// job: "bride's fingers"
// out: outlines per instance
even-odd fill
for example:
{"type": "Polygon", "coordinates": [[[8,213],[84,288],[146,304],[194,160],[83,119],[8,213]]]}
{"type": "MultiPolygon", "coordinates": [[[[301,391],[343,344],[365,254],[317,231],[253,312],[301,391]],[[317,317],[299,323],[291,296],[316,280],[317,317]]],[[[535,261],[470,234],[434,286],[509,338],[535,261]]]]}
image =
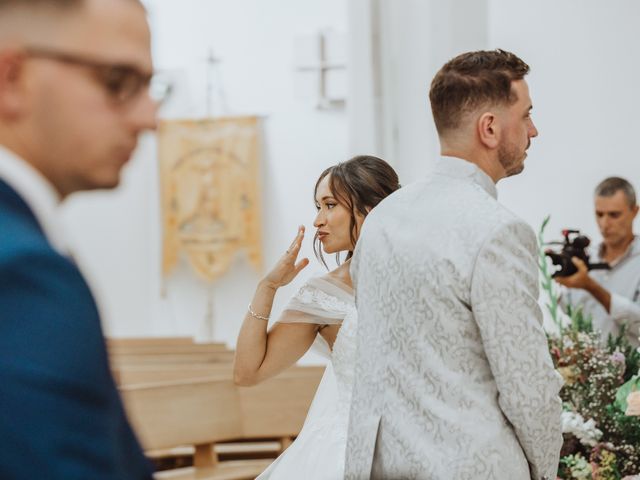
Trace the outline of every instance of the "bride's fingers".
{"type": "Polygon", "coordinates": [[[295,262],[297,258],[301,248],[301,243],[299,243],[295,245],[289,250],[288,251],[288,260],[292,262],[293,263],[295,262]]]}
{"type": "Polygon", "coordinates": [[[300,244],[304,236],[305,228],[302,224],[298,227],[298,231],[292,243],[292,247],[296,244],[300,244]]]}
{"type": "Polygon", "coordinates": [[[295,267],[295,275],[296,275],[304,268],[309,264],[309,259],[307,258],[302,258],[295,267]]]}
{"type": "Polygon", "coordinates": [[[288,254],[293,254],[295,251],[296,255],[300,248],[301,248],[303,237],[304,239],[304,226],[300,225],[298,229],[298,233],[289,247],[286,252],[288,254]]]}

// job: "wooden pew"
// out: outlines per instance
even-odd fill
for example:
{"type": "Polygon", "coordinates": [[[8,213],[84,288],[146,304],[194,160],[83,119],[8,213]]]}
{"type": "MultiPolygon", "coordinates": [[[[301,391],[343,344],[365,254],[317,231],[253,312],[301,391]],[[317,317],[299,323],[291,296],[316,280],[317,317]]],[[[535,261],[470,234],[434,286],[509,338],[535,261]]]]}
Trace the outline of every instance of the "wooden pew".
{"type": "MultiPolygon", "coordinates": [[[[229,379],[233,377],[233,365],[226,363],[212,363],[208,364],[147,365],[127,365],[113,371],[117,384],[124,385],[177,381],[188,379],[205,378],[213,376],[229,379]]],[[[215,452],[221,460],[232,460],[258,458],[275,459],[285,448],[280,438],[274,435],[266,435],[267,440],[217,443],[214,447],[215,452]]],[[[191,445],[172,448],[147,451],[147,455],[160,467],[168,465],[185,464],[189,465],[192,461],[195,451],[191,445]]]]}
{"type": "Polygon", "coordinates": [[[297,436],[301,429],[321,378],[325,367],[295,366],[290,368],[273,378],[253,387],[238,387],[238,393],[240,400],[241,417],[243,425],[243,435],[247,438],[263,438],[276,437],[281,439],[284,450],[293,439],[297,436]]]}
{"type": "Polygon", "coordinates": [[[153,365],[190,364],[217,363],[233,363],[234,351],[224,350],[226,351],[198,352],[166,353],[150,354],[125,354],[113,356],[111,360],[112,365],[116,367],[127,365],[153,365]]]}
{"type": "MultiPolygon", "coordinates": [[[[194,467],[156,473],[157,479],[190,479],[224,480],[254,478],[272,462],[273,458],[248,460],[218,461],[218,453],[224,452],[226,442],[272,440],[268,443],[274,456],[281,451],[273,451],[273,438],[280,439],[281,450],[287,446],[300,430],[323,371],[322,367],[293,367],[274,378],[254,387],[237,387],[232,383],[231,366],[209,365],[173,366],[167,370],[136,366],[128,366],[116,371],[123,382],[120,388],[129,417],[146,451],[168,449],[194,445],[194,467]],[[127,381],[150,382],[131,384],[127,381]],[[168,378],[183,378],[180,380],[165,380],[168,378]],[[195,377],[185,379],[189,374],[195,377]]],[[[250,455],[250,448],[263,453],[265,444],[235,444],[233,449],[243,448],[250,455]]]]}
{"type": "MultiPolygon", "coordinates": [[[[146,338],[108,338],[107,342],[114,377],[119,385],[132,385],[205,378],[213,376],[220,376],[225,379],[231,379],[233,352],[229,351],[223,343],[196,344],[191,337],[150,337],[146,338]],[[208,363],[192,363],[194,362],[210,362],[208,363]],[[214,352],[213,356],[208,354],[214,352]]],[[[147,454],[155,460],[156,465],[164,467],[183,464],[191,465],[196,450],[190,445],[167,449],[148,450],[147,454]]],[[[239,454],[235,454],[232,446],[231,452],[223,452],[223,458],[243,457],[239,454]]],[[[236,450],[245,451],[245,445],[236,450]]],[[[265,456],[264,449],[261,456],[265,456]]],[[[274,452],[271,456],[276,457],[274,452]]]]}
{"type": "Polygon", "coordinates": [[[233,379],[233,366],[230,362],[222,363],[184,364],[185,363],[173,364],[128,364],[115,366],[113,372],[117,384],[126,385],[163,382],[170,381],[177,381],[189,379],[206,378],[213,376],[220,376],[226,379],[233,379]]]}
{"type": "Polygon", "coordinates": [[[186,480],[196,478],[219,480],[254,478],[280,453],[287,447],[299,432],[323,371],[323,367],[294,367],[255,387],[236,387],[233,383],[232,364],[234,353],[221,343],[195,344],[189,339],[177,337],[154,339],[113,339],[108,342],[113,372],[120,389],[130,418],[147,452],[153,456],[182,456],[187,462],[193,456],[193,467],[157,473],[157,478],[186,480]],[[224,458],[245,459],[218,461],[218,454],[224,458]]]}
{"type": "Polygon", "coordinates": [[[106,340],[108,348],[115,347],[130,347],[134,348],[152,346],[175,345],[187,345],[194,344],[194,341],[192,337],[170,337],[108,337],[106,340]]]}
{"type": "Polygon", "coordinates": [[[218,462],[213,447],[217,442],[242,438],[242,424],[236,387],[230,379],[212,376],[208,378],[189,379],[185,380],[121,386],[120,390],[131,422],[146,450],[162,449],[184,445],[193,445],[195,449],[194,466],[189,468],[157,473],[155,478],[187,480],[197,479],[215,480],[252,479],[265,469],[272,460],[261,460],[218,462]]]}
{"type": "Polygon", "coordinates": [[[159,337],[144,339],[109,339],[107,343],[112,366],[117,368],[123,365],[144,365],[222,363],[231,363],[235,354],[222,343],[205,343],[201,344],[195,343],[190,339],[182,337],[159,337]]]}
{"type": "Polygon", "coordinates": [[[180,354],[185,353],[205,353],[212,352],[229,351],[228,347],[223,343],[219,342],[203,343],[151,343],[138,345],[127,343],[122,344],[118,343],[108,342],[108,350],[110,355],[130,355],[134,354],[141,355],[180,354]]]}

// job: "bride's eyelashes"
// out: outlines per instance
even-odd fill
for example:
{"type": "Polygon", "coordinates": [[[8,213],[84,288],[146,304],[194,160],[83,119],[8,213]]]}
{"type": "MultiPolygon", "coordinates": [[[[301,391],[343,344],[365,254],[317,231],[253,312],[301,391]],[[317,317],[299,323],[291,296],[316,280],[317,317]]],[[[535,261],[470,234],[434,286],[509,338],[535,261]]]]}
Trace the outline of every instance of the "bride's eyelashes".
{"type": "MultiPolygon", "coordinates": [[[[323,204],[327,209],[331,209],[337,206],[337,202],[333,202],[329,201],[330,202],[323,202],[323,204]]],[[[316,209],[318,212],[321,208],[321,206],[320,205],[316,203],[316,209]]]]}

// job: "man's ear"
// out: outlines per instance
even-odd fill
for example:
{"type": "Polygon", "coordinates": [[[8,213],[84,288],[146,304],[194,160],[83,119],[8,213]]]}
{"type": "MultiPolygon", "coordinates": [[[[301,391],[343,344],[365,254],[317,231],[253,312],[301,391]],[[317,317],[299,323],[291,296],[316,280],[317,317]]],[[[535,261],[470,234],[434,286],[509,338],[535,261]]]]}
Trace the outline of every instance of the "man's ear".
{"type": "Polygon", "coordinates": [[[633,208],[632,210],[633,212],[633,217],[634,219],[637,215],[640,208],[640,206],[636,204],[633,208]]]}
{"type": "Polygon", "coordinates": [[[14,118],[22,112],[24,105],[24,87],[22,75],[23,75],[23,62],[24,56],[15,51],[8,50],[6,51],[0,51],[0,117],[5,118],[14,118]]]}
{"type": "Polygon", "coordinates": [[[499,144],[501,132],[497,117],[493,112],[485,112],[477,119],[477,131],[480,142],[488,148],[493,149],[497,148],[499,144]]]}

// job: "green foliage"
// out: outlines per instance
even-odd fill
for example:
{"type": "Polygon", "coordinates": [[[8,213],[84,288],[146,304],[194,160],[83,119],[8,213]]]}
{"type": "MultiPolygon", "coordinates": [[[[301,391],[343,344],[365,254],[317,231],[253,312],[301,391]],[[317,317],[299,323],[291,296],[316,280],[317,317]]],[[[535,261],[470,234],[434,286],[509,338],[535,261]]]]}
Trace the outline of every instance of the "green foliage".
{"type": "Polygon", "coordinates": [[[554,289],[554,285],[545,251],[543,247],[544,243],[544,232],[551,216],[547,216],[544,220],[538,233],[539,255],[539,260],[538,264],[542,274],[541,287],[547,294],[548,302],[546,306],[550,314],[560,333],[564,330],[560,319],[558,315],[558,297],[554,289]]]}
{"type": "Polygon", "coordinates": [[[570,319],[570,327],[572,331],[577,332],[582,332],[589,333],[593,332],[593,325],[591,316],[585,316],[583,312],[581,307],[575,308],[571,305],[568,305],[566,312],[570,319]]]}
{"type": "Polygon", "coordinates": [[[634,391],[640,390],[640,376],[636,375],[629,380],[620,387],[617,392],[614,404],[617,409],[621,412],[625,412],[627,408],[627,399],[628,395],[634,391]]]}
{"type": "Polygon", "coordinates": [[[558,474],[559,478],[563,479],[592,480],[592,467],[588,461],[580,453],[573,455],[568,455],[560,459],[560,466],[558,474]]]}
{"type": "Polygon", "coordinates": [[[567,307],[566,312],[568,319],[564,325],[559,299],[544,250],[544,231],[549,221],[547,216],[539,230],[539,265],[542,278],[541,285],[548,297],[547,308],[558,330],[559,335],[548,335],[549,348],[555,366],[565,379],[565,384],[560,393],[565,410],[578,413],[586,420],[592,419],[602,434],[601,442],[592,447],[582,444],[572,435],[566,435],[558,475],[562,479],[605,480],[617,480],[626,475],[640,475],[640,417],[625,415],[627,395],[634,388],[640,388],[640,352],[630,344],[626,335],[626,327],[622,327],[616,337],[609,335],[605,342],[600,332],[594,332],[591,316],[584,315],[581,308],[567,307]]]}
{"type": "Polygon", "coordinates": [[[626,333],[627,329],[627,325],[623,324],[620,329],[619,334],[614,338],[610,333],[607,338],[607,348],[610,353],[617,351],[622,353],[626,360],[626,368],[623,377],[624,381],[627,381],[640,372],[640,351],[629,343],[626,333]]]}

